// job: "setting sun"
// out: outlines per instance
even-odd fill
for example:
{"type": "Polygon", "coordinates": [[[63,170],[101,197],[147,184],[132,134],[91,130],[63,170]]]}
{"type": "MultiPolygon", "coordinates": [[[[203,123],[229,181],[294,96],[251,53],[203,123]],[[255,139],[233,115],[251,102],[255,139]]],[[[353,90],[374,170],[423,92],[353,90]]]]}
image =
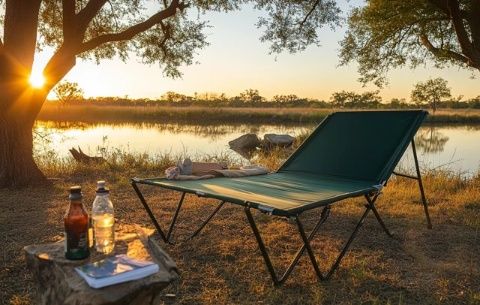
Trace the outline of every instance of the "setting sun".
{"type": "Polygon", "coordinates": [[[40,73],[32,73],[30,76],[29,81],[31,86],[36,88],[40,88],[44,85],[45,81],[45,80],[44,76],[40,73]]]}

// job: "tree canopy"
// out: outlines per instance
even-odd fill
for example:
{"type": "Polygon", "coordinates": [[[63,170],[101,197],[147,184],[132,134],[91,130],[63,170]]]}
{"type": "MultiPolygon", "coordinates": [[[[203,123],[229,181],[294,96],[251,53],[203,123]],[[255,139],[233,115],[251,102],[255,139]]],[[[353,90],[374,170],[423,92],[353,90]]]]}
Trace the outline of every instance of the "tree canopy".
{"type": "Polygon", "coordinates": [[[367,0],[365,6],[353,9],[348,19],[348,30],[341,44],[341,64],[346,64],[355,60],[359,65],[360,81],[365,83],[372,82],[381,87],[386,83],[386,76],[388,71],[393,68],[408,66],[413,68],[431,62],[437,67],[444,67],[450,65],[458,65],[469,69],[480,70],[480,2],[476,0],[367,0]]]}
{"type": "Polygon", "coordinates": [[[447,85],[447,81],[441,78],[436,78],[434,79],[430,79],[424,82],[417,83],[412,91],[411,96],[412,101],[419,105],[424,104],[429,104],[432,108],[433,112],[435,112],[438,104],[444,98],[451,98],[451,90],[447,85]]]}
{"type": "MultiPolygon", "coordinates": [[[[333,0],[322,1],[316,0],[301,1],[289,0],[195,0],[191,1],[171,0],[153,1],[143,0],[91,0],[87,1],[71,0],[53,1],[25,0],[26,4],[22,6],[16,5],[14,1],[3,1],[5,16],[3,24],[5,30],[9,22],[20,9],[33,11],[32,18],[38,17],[38,30],[36,26],[30,30],[38,33],[38,41],[32,41],[38,48],[51,47],[57,51],[43,71],[50,85],[54,85],[65,73],[56,73],[55,59],[64,55],[93,59],[98,62],[102,59],[117,56],[124,60],[135,54],[145,63],[159,63],[169,77],[177,77],[181,75],[178,67],[192,63],[196,52],[208,44],[204,33],[209,23],[201,18],[206,11],[228,11],[237,10],[246,4],[252,4],[256,9],[264,11],[265,15],[258,20],[257,26],[263,29],[262,41],[271,41],[271,52],[280,52],[285,50],[293,52],[303,50],[306,46],[319,42],[318,30],[325,25],[336,25],[339,20],[339,10],[333,0]]],[[[5,31],[0,47],[9,43],[9,35],[5,31]]],[[[69,68],[75,63],[70,63],[69,68]]]]}
{"type": "Polygon", "coordinates": [[[196,52],[208,44],[205,33],[208,23],[202,16],[209,11],[232,11],[250,5],[264,13],[256,25],[263,30],[262,41],[270,41],[272,52],[288,51],[293,52],[305,49],[309,45],[319,43],[319,29],[326,25],[336,26],[339,20],[339,10],[334,0],[112,0],[0,0],[0,22],[3,32],[0,38],[0,125],[0,187],[26,185],[46,180],[33,160],[32,129],[35,120],[49,92],[75,65],[78,58],[92,59],[98,62],[103,59],[117,57],[126,60],[133,54],[148,64],[158,63],[169,77],[177,77],[181,75],[179,67],[193,63],[196,52]],[[35,54],[45,46],[55,51],[42,71],[46,83],[37,89],[29,85],[29,81],[35,54]]]}
{"type": "Polygon", "coordinates": [[[82,90],[77,82],[74,82],[62,81],[55,86],[53,90],[57,98],[58,102],[65,104],[74,101],[83,100],[84,96],[83,95],[83,90],[82,90]]]}
{"type": "Polygon", "coordinates": [[[346,91],[334,92],[331,97],[331,102],[335,107],[344,108],[376,108],[382,103],[382,99],[379,95],[379,90],[375,91],[370,91],[364,92],[360,94],[352,91],[346,91]]]}

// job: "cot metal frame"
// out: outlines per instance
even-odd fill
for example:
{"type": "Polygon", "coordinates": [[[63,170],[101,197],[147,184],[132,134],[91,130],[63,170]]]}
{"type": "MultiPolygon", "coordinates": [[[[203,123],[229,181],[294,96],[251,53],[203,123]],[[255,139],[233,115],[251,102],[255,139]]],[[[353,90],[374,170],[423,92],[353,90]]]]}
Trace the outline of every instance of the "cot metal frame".
{"type": "MultiPolygon", "coordinates": [[[[132,179],[131,184],[136,193],[140,200],[143,206],[150,218],[158,233],[164,242],[168,244],[173,245],[178,242],[173,241],[171,237],[175,227],[176,222],[185,198],[186,192],[182,192],[178,203],[167,232],[164,231],[158,222],[154,214],[143,195],[139,188],[137,184],[142,184],[142,182],[138,180],[132,179]]],[[[220,210],[227,201],[220,201],[220,202],[210,215],[207,217],[193,233],[182,242],[184,242],[194,238],[199,234],[210,221],[220,210]]]]}
{"type": "MultiPolygon", "coordinates": [[[[313,268],[318,279],[322,281],[330,279],[339,266],[343,258],[347,252],[369,213],[372,212],[380,225],[384,231],[389,237],[393,236],[386,226],[376,208],[375,203],[381,193],[381,190],[363,195],[366,200],[365,209],[363,213],[333,264],[324,272],[320,268],[311,245],[312,240],[329,217],[332,203],[324,205],[319,219],[312,230],[308,235],[305,231],[304,226],[300,218],[301,213],[285,216],[276,215],[276,216],[289,218],[295,221],[302,243],[285,271],[279,276],[273,265],[266,247],[252,213],[250,209],[256,209],[263,213],[268,213],[267,211],[254,207],[247,202],[243,206],[246,217],[256,240],[268,271],[275,286],[278,286],[284,283],[298,264],[300,259],[306,250],[313,268]]],[[[131,183],[143,206],[150,218],[158,233],[164,242],[172,245],[176,243],[172,238],[172,234],[185,198],[186,192],[182,192],[169,226],[166,232],[162,229],[145,198],[137,185],[142,184],[153,185],[144,182],[140,179],[132,179],[131,183]]],[[[428,229],[432,227],[428,210],[428,205],[424,190],[414,141],[412,139],[411,143],[415,164],[416,172],[416,176],[393,172],[396,176],[417,180],[426,217],[428,229]]],[[[190,236],[182,242],[188,241],[198,235],[211,220],[221,209],[227,201],[222,200],[211,213],[190,236]]]]}
{"type": "Polygon", "coordinates": [[[412,139],[411,144],[414,160],[416,175],[417,176],[407,175],[409,174],[399,173],[394,171],[391,173],[397,176],[409,179],[417,180],[420,192],[422,204],[423,204],[428,229],[432,229],[432,225],[431,220],[429,213],[428,207],[428,203],[426,198],[422,180],[422,178],[419,165],[414,139],[412,139]]]}
{"type": "Polygon", "coordinates": [[[393,236],[385,225],[378,212],[375,206],[375,202],[381,192],[376,193],[364,195],[366,199],[365,210],[335,261],[326,272],[322,272],[320,267],[316,259],[315,254],[311,246],[311,242],[319,230],[322,224],[326,221],[330,214],[331,204],[323,207],[320,218],[308,236],[305,231],[304,227],[299,214],[291,217],[295,222],[302,241],[302,245],[298,250],[283,274],[279,276],[272,263],[267,250],[251,212],[251,208],[247,206],[244,210],[252,230],[255,236],[268,271],[275,286],[281,285],[286,281],[306,250],[311,263],[317,277],[321,281],[329,280],[334,273],[338,268],[343,258],[347,252],[369,213],[372,211],[380,225],[387,235],[391,237],[393,236]]]}
{"type": "MultiPolygon", "coordinates": [[[[365,194],[364,196],[367,202],[365,205],[365,210],[335,261],[326,273],[322,272],[317,261],[313,250],[311,246],[311,242],[323,224],[329,217],[332,203],[324,206],[319,219],[307,237],[305,230],[299,214],[288,216],[278,216],[288,218],[295,221],[302,243],[288,266],[282,275],[278,275],[274,268],[267,249],[251,211],[252,207],[247,203],[243,206],[246,217],[257,242],[259,248],[274,285],[278,286],[284,283],[298,264],[300,259],[306,250],[315,272],[319,280],[328,280],[340,265],[341,261],[347,252],[369,213],[372,211],[380,225],[388,236],[392,235],[381,218],[375,206],[375,202],[380,194],[380,191],[373,194],[365,194]]],[[[142,182],[137,180],[132,180],[132,186],[137,194],[144,208],[147,212],[159,235],[165,243],[172,245],[177,244],[172,239],[172,234],[185,198],[186,193],[182,192],[169,226],[166,232],[161,227],[137,184],[142,184],[142,182]]],[[[189,237],[182,242],[188,241],[198,235],[203,229],[220,210],[227,201],[221,201],[211,213],[189,237]]],[[[261,212],[266,213],[264,210],[256,209],[261,212]]]]}

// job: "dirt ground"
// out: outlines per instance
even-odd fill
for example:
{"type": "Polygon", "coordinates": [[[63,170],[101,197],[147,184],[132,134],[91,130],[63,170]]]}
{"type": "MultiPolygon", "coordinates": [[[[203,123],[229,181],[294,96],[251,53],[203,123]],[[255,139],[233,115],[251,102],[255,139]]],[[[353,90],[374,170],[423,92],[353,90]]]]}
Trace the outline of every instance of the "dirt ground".
{"type": "MultiPolygon", "coordinates": [[[[431,204],[431,214],[434,226],[432,230],[426,228],[422,206],[419,202],[416,185],[410,182],[392,181],[378,201],[377,207],[387,225],[395,234],[394,238],[387,237],[373,216],[369,216],[339,268],[329,282],[318,282],[308,259],[305,255],[284,286],[277,288],[273,286],[242,208],[234,205],[226,205],[199,236],[188,243],[164,247],[178,265],[182,278],[164,293],[176,293],[175,299],[165,299],[165,303],[173,304],[480,304],[480,179],[468,181],[449,181],[444,178],[427,178],[425,182],[431,204]]],[[[22,248],[28,244],[58,241],[62,235],[62,218],[68,205],[67,190],[69,185],[80,184],[84,187],[85,204],[89,209],[94,196],[94,179],[86,176],[72,180],[59,180],[52,187],[21,190],[0,190],[0,242],[1,246],[0,267],[0,304],[33,304],[34,282],[25,265],[22,248]]],[[[339,250],[363,212],[364,201],[360,198],[333,205],[331,216],[312,243],[323,271],[334,261],[339,250]]],[[[284,269],[301,243],[292,221],[255,213],[259,226],[277,268],[284,269]]],[[[117,223],[136,223],[153,227],[130,186],[125,179],[111,185],[113,202],[115,206],[117,223]]],[[[180,214],[175,239],[185,237],[215,206],[215,201],[187,196],[184,208],[180,214]]],[[[145,191],[163,225],[167,226],[179,195],[146,187],[145,191]]],[[[320,214],[320,210],[302,214],[307,232],[312,228],[320,214]]]]}

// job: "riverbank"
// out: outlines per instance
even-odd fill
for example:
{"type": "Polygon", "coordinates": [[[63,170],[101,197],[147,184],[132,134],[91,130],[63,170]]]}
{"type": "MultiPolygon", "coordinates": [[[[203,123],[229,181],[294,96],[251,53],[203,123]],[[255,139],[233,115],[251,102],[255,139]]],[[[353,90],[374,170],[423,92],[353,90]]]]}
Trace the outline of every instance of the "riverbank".
{"type": "MultiPolygon", "coordinates": [[[[188,243],[164,247],[176,261],[181,272],[181,280],[167,292],[174,293],[177,297],[164,300],[166,304],[341,304],[480,304],[480,262],[477,257],[480,252],[480,173],[467,179],[451,172],[437,171],[424,173],[424,182],[434,229],[427,230],[417,187],[414,181],[398,178],[390,180],[377,205],[387,225],[395,234],[394,240],[386,236],[373,217],[369,217],[337,272],[330,281],[318,283],[307,259],[303,258],[283,287],[273,288],[242,208],[232,205],[226,206],[197,238],[188,243]]],[[[151,227],[147,216],[129,184],[129,178],[136,176],[159,176],[177,157],[168,155],[158,156],[138,155],[117,151],[107,154],[107,163],[94,166],[78,165],[70,159],[60,159],[38,156],[37,160],[48,176],[53,178],[51,187],[16,190],[0,189],[0,225],[2,252],[0,256],[0,304],[32,305],[33,280],[25,268],[22,247],[28,244],[58,241],[62,233],[62,218],[68,204],[67,190],[70,185],[82,184],[86,205],[89,209],[94,197],[95,180],[106,179],[110,186],[118,223],[137,223],[151,227]]],[[[312,245],[323,269],[332,261],[363,211],[363,199],[357,198],[334,205],[331,215],[318,237],[313,240],[312,245]]],[[[299,245],[293,225],[285,220],[256,214],[267,245],[276,258],[273,263],[280,268],[284,267],[299,245]]],[[[179,230],[175,237],[181,239],[214,207],[215,201],[189,196],[179,217],[179,230]]],[[[154,211],[166,226],[167,216],[173,214],[178,194],[145,187],[146,198],[153,201],[154,211]]],[[[278,166],[289,152],[276,152],[259,156],[257,161],[271,168],[278,166]]],[[[302,214],[307,231],[311,229],[319,216],[319,211],[302,214]]]]}
{"type": "MultiPolygon", "coordinates": [[[[202,107],[144,106],[116,106],[108,105],[104,106],[96,105],[73,105],[61,106],[51,103],[45,103],[37,119],[47,121],[95,123],[97,122],[114,123],[140,122],[145,123],[188,123],[203,124],[232,123],[260,123],[283,124],[319,123],[328,114],[339,109],[299,108],[244,108],[228,107],[224,108],[202,107]]],[[[480,124],[480,109],[439,109],[435,114],[428,117],[425,123],[441,124],[480,124]]]]}

